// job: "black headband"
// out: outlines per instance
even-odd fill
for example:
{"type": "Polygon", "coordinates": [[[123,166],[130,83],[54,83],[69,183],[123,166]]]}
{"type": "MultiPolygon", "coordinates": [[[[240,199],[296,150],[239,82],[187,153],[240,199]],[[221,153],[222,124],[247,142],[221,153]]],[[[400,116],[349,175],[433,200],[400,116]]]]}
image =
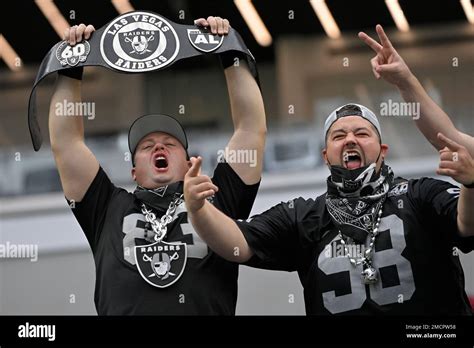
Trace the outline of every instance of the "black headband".
{"type": "Polygon", "coordinates": [[[101,66],[117,72],[126,73],[139,73],[158,70],[168,67],[177,61],[188,58],[206,54],[219,54],[230,51],[236,51],[237,55],[246,57],[251,72],[259,84],[255,60],[240,36],[234,29],[230,28],[228,35],[222,36],[214,35],[201,27],[177,24],[155,13],[147,11],[133,11],[120,16],[94,32],[89,40],[82,41],[74,46],[69,46],[66,41],[62,41],[53,46],[42,61],[29,98],[28,115],[28,123],[34,149],[38,152],[42,143],[42,136],[36,114],[36,87],[43,78],[52,73],[65,69],[84,66],[101,66]]]}

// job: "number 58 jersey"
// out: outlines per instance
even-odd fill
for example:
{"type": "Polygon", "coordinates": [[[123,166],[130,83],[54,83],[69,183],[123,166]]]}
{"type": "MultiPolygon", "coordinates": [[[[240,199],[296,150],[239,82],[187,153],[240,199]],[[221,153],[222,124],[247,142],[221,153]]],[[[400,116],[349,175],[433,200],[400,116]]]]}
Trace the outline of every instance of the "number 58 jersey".
{"type": "Polygon", "coordinates": [[[332,314],[343,315],[362,315],[366,314],[411,315],[468,315],[473,313],[464,289],[464,275],[459,259],[459,251],[470,252],[474,247],[474,237],[461,237],[457,227],[457,203],[460,189],[446,182],[428,178],[409,180],[397,178],[385,201],[378,235],[375,241],[372,266],[378,271],[378,280],[373,284],[365,285],[361,278],[362,265],[352,266],[347,254],[354,256],[363,255],[366,245],[341,245],[340,235],[325,206],[325,194],[315,200],[299,198],[276,206],[249,220],[237,222],[254,254],[247,264],[254,267],[278,270],[297,271],[304,289],[306,313],[310,315],[332,314]]]}

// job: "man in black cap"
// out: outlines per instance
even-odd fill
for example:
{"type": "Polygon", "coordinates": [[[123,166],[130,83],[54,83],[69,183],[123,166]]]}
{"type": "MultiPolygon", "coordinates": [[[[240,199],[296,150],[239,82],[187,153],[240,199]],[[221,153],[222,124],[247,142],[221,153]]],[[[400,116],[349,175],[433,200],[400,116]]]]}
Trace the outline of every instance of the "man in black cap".
{"type": "Polygon", "coordinates": [[[464,287],[464,276],[456,248],[468,253],[474,249],[474,162],[472,154],[472,138],[456,130],[449,118],[428,96],[391,45],[382,28],[377,26],[382,45],[362,33],[358,35],[378,53],[372,62],[375,75],[397,85],[405,99],[421,103],[421,116],[417,122],[424,135],[441,151],[438,174],[449,176],[460,184],[461,188],[444,181],[426,178],[408,180],[395,176],[384,160],[389,146],[382,142],[383,136],[375,113],[362,105],[347,104],[337,108],[327,117],[324,127],[325,147],[322,154],[331,174],[327,179],[327,192],[314,199],[297,198],[277,205],[247,221],[234,221],[202,199],[203,192],[194,183],[199,177],[201,159],[190,158],[193,164],[185,178],[185,198],[189,217],[196,230],[214,251],[227,259],[256,267],[275,270],[297,271],[303,287],[307,314],[352,314],[471,315],[472,311],[464,287]]]}
{"type": "MultiPolygon", "coordinates": [[[[65,194],[93,252],[96,268],[95,304],[99,315],[149,314],[160,315],[220,314],[235,315],[237,292],[238,265],[223,259],[211,251],[195,232],[188,220],[183,200],[183,179],[190,166],[186,134],[179,122],[169,115],[146,115],[136,120],[130,128],[128,140],[133,163],[132,176],[138,187],[133,194],[113,185],[84,141],[83,120],[79,117],[60,117],[55,114],[55,104],[64,100],[72,102],[80,101],[81,72],[69,70],[59,76],[56,89],[52,98],[49,122],[51,145],[65,194]]],[[[254,151],[257,160],[251,163],[218,163],[212,179],[206,177],[197,185],[208,193],[212,204],[233,218],[247,218],[252,207],[260,181],[266,129],[263,103],[260,91],[245,62],[235,66],[233,56],[222,59],[225,70],[235,131],[228,145],[228,151],[254,151]]],[[[230,22],[219,17],[195,20],[196,25],[209,27],[212,34],[227,35],[230,22]]],[[[90,37],[95,28],[81,24],[67,30],[65,38],[72,45],[90,37]]]]}
{"type": "Polygon", "coordinates": [[[310,315],[323,314],[471,314],[471,309],[465,292],[463,271],[455,247],[467,252],[474,250],[474,223],[472,219],[474,188],[472,175],[474,162],[465,147],[448,140],[445,145],[452,151],[458,151],[458,162],[450,161],[457,174],[451,176],[464,186],[461,190],[448,182],[427,178],[409,180],[394,176],[391,168],[383,162],[389,147],[382,142],[383,137],[373,112],[356,104],[348,104],[336,109],[327,118],[325,128],[326,146],[322,153],[331,173],[327,180],[327,192],[313,199],[296,198],[286,203],[281,203],[247,221],[234,220],[217,210],[202,197],[203,193],[194,182],[199,177],[200,159],[191,158],[193,164],[185,179],[185,199],[189,217],[195,229],[212,250],[228,260],[244,263],[250,266],[274,270],[297,271],[304,289],[306,313],[310,315]]]}

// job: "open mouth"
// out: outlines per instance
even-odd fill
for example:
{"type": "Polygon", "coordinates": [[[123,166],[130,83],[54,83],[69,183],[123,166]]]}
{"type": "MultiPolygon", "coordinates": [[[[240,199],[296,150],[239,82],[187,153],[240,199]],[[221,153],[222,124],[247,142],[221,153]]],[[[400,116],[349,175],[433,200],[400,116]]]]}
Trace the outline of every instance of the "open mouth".
{"type": "Polygon", "coordinates": [[[347,151],[343,153],[343,159],[344,167],[351,170],[352,169],[356,169],[361,167],[362,165],[362,158],[360,154],[358,152],[354,151],[347,151]]]}
{"type": "Polygon", "coordinates": [[[155,157],[155,162],[154,164],[156,169],[161,172],[166,171],[168,168],[168,161],[166,157],[162,155],[159,155],[155,157]]]}

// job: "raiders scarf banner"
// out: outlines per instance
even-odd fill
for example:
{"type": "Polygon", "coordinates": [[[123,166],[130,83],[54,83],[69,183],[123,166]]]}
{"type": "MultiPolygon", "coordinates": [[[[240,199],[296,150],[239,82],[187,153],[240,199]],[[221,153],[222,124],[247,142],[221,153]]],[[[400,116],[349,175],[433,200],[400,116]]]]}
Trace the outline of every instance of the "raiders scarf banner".
{"type": "Polygon", "coordinates": [[[240,36],[234,29],[230,28],[228,35],[224,36],[214,35],[202,27],[178,24],[171,21],[155,13],[147,11],[134,11],[119,16],[93,33],[89,40],[84,40],[71,47],[65,40],[53,46],[41,63],[29,100],[28,113],[28,123],[34,149],[38,152],[42,143],[42,137],[36,113],[36,87],[46,76],[60,70],[86,66],[101,66],[122,73],[141,73],[163,69],[180,60],[205,54],[219,54],[230,51],[236,51],[238,55],[245,55],[251,72],[258,82],[258,76],[255,60],[240,36]]]}

